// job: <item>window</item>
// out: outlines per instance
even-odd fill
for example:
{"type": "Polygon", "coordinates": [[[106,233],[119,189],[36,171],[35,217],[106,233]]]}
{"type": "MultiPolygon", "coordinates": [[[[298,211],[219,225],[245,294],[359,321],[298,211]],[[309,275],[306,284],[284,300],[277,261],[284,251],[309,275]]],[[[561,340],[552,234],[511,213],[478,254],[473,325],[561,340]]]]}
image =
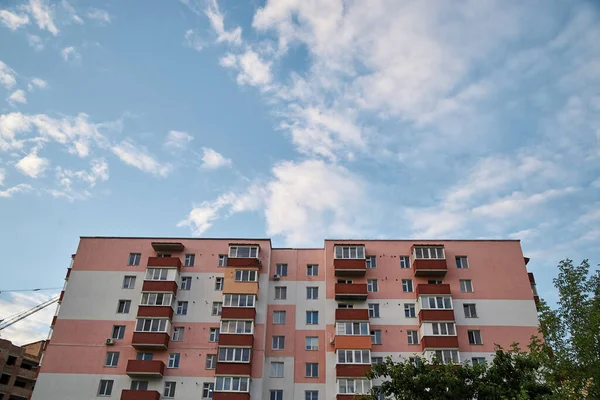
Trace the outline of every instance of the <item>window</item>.
{"type": "Polygon", "coordinates": [[[219,277],[215,278],[215,291],[222,291],[223,289],[224,282],[224,278],[222,277],[219,277]]]}
{"type": "Polygon", "coordinates": [[[152,360],[153,358],[153,353],[138,352],[136,356],[136,359],[139,360],[152,360]]]}
{"type": "Polygon", "coordinates": [[[216,328],[212,327],[214,328],[210,328],[209,335],[209,342],[218,342],[219,338],[220,330],[220,328],[216,328]]]}
{"type": "Polygon", "coordinates": [[[307,287],[306,289],[307,295],[307,299],[311,300],[315,300],[318,299],[318,287],[307,287]]]}
{"type": "Polygon", "coordinates": [[[368,322],[338,322],[336,325],[336,335],[358,335],[365,336],[369,334],[369,326],[368,322]]]}
{"type": "Polygon", "coordinates": [[[286,311],[274,311],[273,314],[273,324],[286,324],[286,311]]]}
{"type": "Polygon", "coordinates": [[[306,311],[306,324],[309,325],[318,325],[318,319],[319,315],[318,311],[306,311]]]}
{"type": "Polygon", "coordinates": [[[202,398],[206,399],[209,398],[213,398],[214,387],[214,383],[204,383],[203,386],[202,398]]]}
{"type": "Polygon", "coordinates": [[[113,380],[100,380],[98,392],[98,396],[111,396],[114,382],[113,380]]]}
{"type": "Polygon", "coordinates": [[[173,294],[168,293],[143,293],[140,305],[159,306],[170,306],[171,304],[173,294]]]}
{"type": "Polygon", "coordinates": [[[258,254],[258,246],[231,246],[229,249],[229,257],[234,258],[257,258],[258,254]]]}
{"type": "MultiPolygon", "coordinates": [[[[205,365],[205,369],[209,370],[214,369],[216,368],[217,356],[216,354],[207,354],[206,359],[205,365]]],[[[220,347],[219,351],[224,350],[226,350],[221,348],[220,347]]]]}
{"type": "Polygon", "coordinates": [[[170,353],[168,359],[168,363],[167,368],[178,368],[179,366],[180,357],[180,353],[170,353]]]}
{"type": "Polygon", "coordinates": [[[369,304],[368,305],[368,314],[370,318],[378,318],[380,317],[379,308],[379,304],[377,303],[371,303],[369,304]]]}
{"type": "Polygon", "coordinates": [[[376,256],[367,256],[366,261],[366,268],[369,269],[376,268],[376,256]]]}
{"type": "Polygon", "coordinates": [[[125,331],[125,326],[121,325],[114,325],[112,330],[111,337],[113,339],[123,339],[125,331]]]}
{"type": "Polygon", "coordinates": [[[346,279],[339,279],[338,278],[337,283],[342,284],[352,284],[353,282],[352,280],[346,279]]]}
{"type": "Polygon", "coordinates": [[[457,268],[462,269],[464,269],[469,268],[466,256],[457,256],[456,259],[456,264],[457,268]]]}
{"type": "Polygon", "coordinates": [[[469,330],[468,333],[469,344],[473,344],[478,345],[482,344],[482,341],[481,334],[480,330],[469,330]]]}
{"type": "Polygon", "coordinates": [[[466,280],[460,280],[460,286],[461,292],[473,292],[472,280],[468,280],[464,279],[466,280]]]}
{"type": "Polygon", "coordinates": [[[276,378],[283,378],[284,376],[284,363],[282,362],[271,362],[271,365],[270,376],[276,378]]]}
{"type": "Polygon", "coordinates": [[[246,377],[238,377],[218,376],[216,379],[215,391],[220,392],[220,391],[237,392],[249,392],[249,384],[250,378],[246,377]]]}
{"type": "Polygon", "coordinates": [[[364,246],[335,246],[335,259],[364,259],[365,257],[364,246]]]}
{"type": "Polygon", "coordinates": [[[188,303],[187,301],[178,301],[177,304],[176,314],[179,315],[187,315],[188,303]]]}
{"type": "Polygon", "coordinates": [[[416,330],[407,330],[408,344],[416,345],[419,344],[419,338],[418,331],[416,330]]]}
{"type": "Polygon", "coordinates": [[[435,357],[437,357],[442,363],[447,364],[454,363],[458,363],[460,362],[458,352],[457,350],[438,350],[436,351],[435,352],[435,357]]]}
{"type": "Polygon", "coordinates": [[[370,292],[378,292],[378,283],[377,279],[368,279],[367,282],[367,291],[370,292]]]}
{"type": "Polygon", "coordinates": [[[474,304],[463,304],[463,306],[465,318],[477,318],[476,305],[474,304]]]}
{"type": "Polygon", "coordinates": [[[283,400],[283,390],[270,390],[270,399],[268,400],[283,400]]]}
{"type": "Polygon", "coordinates": [[[409,357],[409,361],[413,366],[417,367],[421,365],[422,361],[420,357],[409,357]]]}
{"type": "Polygon", "coordinates": [[[170,253],[157,253],[157,257],[162,258],[168,258],[172,256],[170,253]]]}
{"type": "Polygon", "coordinates": [[[337,364],[370,364],[371,362],[370,354],[370,350],[337,350],[337,364]]]}
{"type": "Polygon", "coordinates": [[[403,269],[408,269],[411,267],[410,262],[410,257],[408,256],[400,256],[400,268],[403,269]]]}
{"type": "Polygon", "coordinates": [[[227,265],[227,255],[219,255],[218,258],[218,266],[221,267],[226,267],[227,265]]]}
{"type": "Polygon", "coordinates": [[[319,372],[318,363],[305,363],[305,376],[311,378],[317,378],[319,374],[319,372]]]}
{"type": "Polygon", "coordinates": [[[119,300],[118,304],[118,308],[117,313],[125,314],[129,313],[131,302],[130,300],[119,300]]]}
{"type": "Polygon", "coordinates": [[[364,379],[338,379],[338,393],[343,394],[368,394],[371,388],[371,381],[364,379]]]}
{"type": "Polygon", "coordinates": [[[371,357],[371,363],[372,365],[379,364],[383,364],[384,362],[384,358],[382,357],[371,357]]]}
{"type": "Polygon", "coordinates": [[[253,334],[253,321],[233,320],[222,320],[221,323],[220,334],[253,334]]]}
{"type": "Polygon", "coordinates": [[[241,295],[235,294],[224,294],[224,307],[254,307],[255,303],[255,295],[249,295],[251,294],[246,295],[242,294],[241,295]]]}
{"type": "Polygon", "coordinates": [[[171,398],[175,397],[175,394],[176,382],[172,381],[166,381],[165,384],[163,393],[163,397],[166,398],[171,398]]]}
{"type": "Polygon", "coordinates": [[[168,274],[169,269],[165,268],[148,268],[147,270],[145,279],[148,280],[167,280],[168,274]]]}
{"type": "Polygon", "coordinates": [[[257,271],[253,270],[236,270],[235,273],[235,281],[240,282],[256,282],[257,280],[257,271]]]}
{"type": "Polygon", "coordinates": [[[272,339],[272,349],[275,350],[284,350],[285,346],[285,337],[283,336],[273,336],[272,339]]]}
{"type": "Polygon", "coordinates": [[[178,342],[183,341],[183,340],[185,329],[184,327],[174,327],[173,330],[173,332],[171,340],[175,342],[178,342]]]}
{"type": "Polygon", "coordinates": [[[184,266],[187,267],[192,267],[194,266],[195,258],[195,254],[185,254],[184,259],[184,266]]]}
{"type": "Polygon", "coordinates": [[[318,337],[314,336],[307,336],[305,339],[305,350],[311,351],[318,350],[319,350],[319,346],[318,337]]]}
{"type": "Polygon", "coordinates": [[[381,344],[381,330],[371,330],[370,332],[371,340],[372,344],[381,344]]]}
{"type": "Polygon", "coordinates": [[[405,303],[404,305],[404,309],[405,317],[408,318],[416,318],[416,314],[415,305],[414,303],[405,303]]]}
{"type": "Polygon", "coordinates": [[[319,400],[318,395],[319,392],[317,391],[305,391],[305,400],[319,400]]]}
{"type": "Polygon", "coordinates": [[[434,284],[438,285],[442,284],[442,280],[428,280],[428,284],[434,284]]]}
{"type": "Polygon", "coordinates": [[[136,266],[140,265],[141,258],[141,254],[139,253],[130,253],[129,256],[128,265],[132,266],[136,266]]]}
{"type": "Polygon", "coordinates": [[[450,296],[422,296],[421,299],[421,307],[424,309],[453,309],[451,298],[450,296]]]}
{"type": "Polygon", "coordinates": [[[124,278],[123,285],[123,289],[133,289],[135,286],[136,277],[134,276],[125,276],[124,278]]]}
{"type": "Polygon", "coordinates": [[[135,332],[167,332],[168,323],[168,319],[137,318],[136,327],[135,332]]]}
{"type": "Polygon", "coordinates": [[[192,281],[192,277],[183,277],[181,278],[181,282],[180,289],[183,290],[190,290],[191,288],[192,281]]]}
{"type": "Polygon", "coordinates": [[[212,315],[215,316],[219,316],[222,314],[222,310],[223,302],[213,302],[212,307],[212,315]]]}
{"type": "Polygon", "coordinates": [[[416,259],[445,259],[444,248],[442,247],[415,247],[414,252],[416,259]]]}
{"type": "Polygon", "coordinates": [[[413,292],[413,283],[411,279],[402,279],[402,288],[403,292],[413,292]]]}
{"type": "Polygon", "coordinates": [[[486,360],[485,357],[473,357],[472,359],[471,357],[472,365],[482,365],[486,364],[486,360]]]}
{"type": "Polygon", "coordinates": [[[218,356],[218,361],[223,362],[235,362],[248,363],[250,360],[250,348],[228,347],[219,347],[218,356]]]}
{"type": "Polygon", "coordinates": [[[119,356],[119,352],[107,352],[106,355],[105,362],[104,366],[109,367],[116,367],[118,364],[119,356]]]}
{"type": "Polygon", "coordinates": [[[275,300],[283,300],[287,299],[287,287],[283,287],[279,286],[281,287],[275,287],[275,300]]]}
{"type": "Polygon", "coordinates": [[[130,390],[147,390],[148,388],[148,381],[134,380],[132,380],[130,386],[130,390]]]}
{"type": "Polygon", "coordinates": [[[338,303],[338,309],[353,309],[353,304],[345,303],[338,303]]]}
{"type": "Polygon", "coordinates": [[[280,276],[287,276],[288,268],[288,264],[276,264],[276,274],[280,276]]]}
{"type": "Polygon", "coordinates": [[[432,323],[431,322],[433,335],[440,336],[453,336],[456,334],[455,331],[455,327],[454,323],[432,323]]]}
{"type": "Polygon", "coordinates": [[[318,264],[308,264],[307,267],[307,276],[318,276],[318,264]]]}

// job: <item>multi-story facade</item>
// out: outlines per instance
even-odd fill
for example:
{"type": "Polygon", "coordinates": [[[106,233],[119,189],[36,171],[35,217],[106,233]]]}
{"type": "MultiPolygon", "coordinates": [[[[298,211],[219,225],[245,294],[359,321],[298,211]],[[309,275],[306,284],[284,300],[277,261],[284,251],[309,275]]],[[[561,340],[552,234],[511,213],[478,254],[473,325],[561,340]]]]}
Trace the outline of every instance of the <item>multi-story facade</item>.
{"type": "Polygon", "coordinates": [[[390,355],[395,360],[418,356],[439,357],[446,362],[479,362],[492,357],[495,344],[527,343],[539,330],[533,291],[533,276],[529,276],[518,240],[444,241],[395,240],[377,241],[326,240],[323,248],[308,249],[272,248],[269,239],[191,239],[83,237],[73,258],[33,396],[33,400],[92,399],[102,396],[125,400],[186,399],[238,399],[301,400],[350,399],[369,390],[372,383],[363,378],[370,365],[390,355]]]}
{"type": "Polygon", "coordinates": [[[0,400],[26,400],[30,398],[35,385],[38,368],[44,341],[40,341],[20,346],[13,345],[10,341],[6,340],[0,339],[0,400]]]}

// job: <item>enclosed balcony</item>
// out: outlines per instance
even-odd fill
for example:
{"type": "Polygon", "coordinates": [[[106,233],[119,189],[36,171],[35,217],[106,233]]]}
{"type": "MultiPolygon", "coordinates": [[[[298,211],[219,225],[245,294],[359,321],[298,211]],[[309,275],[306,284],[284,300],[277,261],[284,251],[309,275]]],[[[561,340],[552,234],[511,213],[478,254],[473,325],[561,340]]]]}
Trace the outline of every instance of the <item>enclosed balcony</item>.
{"type": "Polygon", "coordinates": [[[145,317],[166,318],[172,320],[174,312],[172,306],[144,306],[142,305],[138,307],[138,312],[137,317],[145,317]]]}
{"type": "Polygon", "coordinates": [[[447,265],[445,259],[415,259],[413,263],[414,273],[415,276],[445,276],[447,272],[447,265]]]}
{"type": "Polygon", "coordinates": [[[343,283],[335,283],[335,300],[355,300],[362,301],[366,300],[368,295],[367,288],[367,284],[343,283]]]}
{"type": "Polygon", "coordinates": [[[221,333],[219,336],[218,346],[231,346],[248,347],[252,347],[254,342],[254,336],[250,334],[227,334],[221,333]]]}
{"type": "Polygon", "coordinates": [[[247,320],[251,319],[254,320],[256,315],[256,309],[251,307],[223,307],[221,313],[221,319],[240,319],[247,320]]]}
{"type": "Polygon", "coordinates": [[[169,342],[170,338],[167,333],[159,332],[134,332],[132,339],[132,346],[137,349],[150,349],[163,350],[167,349],[169,342]]]}
{"type": "Polygon", "coordinates": [[[437,310],[429,309],[431,310],[424,309],[419,310],[419,322],[428,321],[454,321],[455,319],[454,310],[445,310],[441,309],[437,310]]]}
{"type": "Polygon", "coordinates": [[[334,259],[334,272],[335,276],[364,276],[366,273],[366,259],[334,259]]]}
{"type": "Polygon", "coordinates": [[[336,364],[336,375],[338,378],[343,377],[356,377],[361,378],[365,377],[367,372],[370,370],[371,366],[370,364],[336,364]]]}
{"type": "Polygon", "coordinates": [[[154,250],[158,252],[171,253],[181,252],[184,250],[184,246],[182,243],[178,242],[152,242],[151,244],[154,250]]]}
{"type": "Polygon", "coordinates": [[[261,261],[257,258],[231,258],[230,256],[227,260],[227,266],[230,267],[253,267],[260,268],[261,266],[261,261]]]}
{"type": "Polygon", "coordinates": [[[120,400],[160,400],[160,392],[153,390],[123,390],[121,395],[120,400]]]}
{"type": "Polygon", "coordinates": [[[160,292],[177,293],[178,286],[176,281],[172,280],[144,280],[142,287],[142,292],[160,292]]]}
{"type": "Polygon", "coordinates": [[[372,340],[371,336],[361,335],[336,335],[334,344],[335,350],[342,349],[372,349],[372,340]]]}
{"type": "Polygon", "coordinates": [[[335,309],[335,317],[336,321],[369,321],[368,309],[335,309]]]}
{"type": "Polygon", "coordinates": [[[439,348],[444,349],[459,348],[458,340],[458,336],[423,336],[421,340],[422,346],[422,350],[439,348]]]}
{"type": "Polygon", "coordinates": [[[158,378],[162,377],[164,373],[165,365],[162,361],[158,360],[129,360],[127,364],[126,371],[127,375],[131,377],[141,377],[158,378]]]}
{"type": "Polygon", "coordinates": [[[239,376],[251,376],[252,367],[251,363],[232,363],[218,362],[216,366],[215,375],[239,376]]]}

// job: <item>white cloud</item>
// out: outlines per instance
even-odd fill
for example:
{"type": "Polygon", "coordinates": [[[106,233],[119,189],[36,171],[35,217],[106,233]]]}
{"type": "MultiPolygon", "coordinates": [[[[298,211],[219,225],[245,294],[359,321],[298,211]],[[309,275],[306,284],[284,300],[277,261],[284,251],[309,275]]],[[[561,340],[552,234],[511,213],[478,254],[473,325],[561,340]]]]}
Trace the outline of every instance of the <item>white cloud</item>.
{"type": "Polygon", "coordinates": [[[190,29],[185,32],[183,45],[187,47],[191,48],[197,51],[201,51],[204,46],[204,43],[202,39],[198,33],[194,30],[190,29]]]}
{"type": "Polygon", "coordinates": [[[63,57],[64,61],[76,63],[80,62],[82,57],[80,53],[72,46],[61,49],[61,53],[62,57],[63,57]]]}
{"type": "Polygon", "coordinates": [[[55,36],[58,36],[59,31],[54,22],[54,13],[51,7],[46,4],[44,0],[30,0],[28,8],[37,23],[39,28],[43,30],[47,30],[55,36]]]}
{"type": "Polygon", "coordinates": [[[164,164],[159,162],[142,147],[136,145],[130,140],[126,140],[112,147],[113,153],[119,157],[124,162],[145,172],[148,172],[161,177],[166,177],[172,170],[172,166],[166,163],[164,164]]]}
{"type": "Polygon", "coordinates": [[[510,195],[489,203],[473,208],[472,212],[477,215],[494,218],[504,218],[517,213],[526,212],[528,208],[544,203],[554,198],[566,195],[574,192],[578,189],[572,187],[568,187],[563,189],[550,189],[543,192],[529,195],[522,192],[515,192],[510,195]]]}
{"type": "Polygon", "coordinates": [[[50,163],[48,159],[41,157],[37,156],[37,150],[34,149],[26,156],[18,161],[15,166],[21,173],[35,179],[41,177],[49,165],[50,163]]]}
{"type": "Polygon", "coordinates": [[[529,240],[538,235],[539,232],[538,229],[533,228],[527,229],[522,230],[509,234],[510,239],[515,239],[522,240],[524,241],[529,240]]]}
{"type": "MultiPolygon", "coordinates": [[[[11,341],[16,345],[21,345],[47,339],[51,322],[56,310],[56,304],[55,304],[33,314],[2,331],[3,337],[11,341]]],[[[5,316],[13,315],[19,312],[27,310],[52,298],[58,295],[58,292],[43,292],[45,294],[39,293],[10,293],[0,298],[0,315],[5,316]]]]}
{"type": "Polygon", "coordinates": [[[15,103],[19,103],[26,104],[27,102],[26,94],[24,90],[19,89],[15,91],[8,97],[8,101],[13,104],[15,103]]]}
{"type": "Polygon", "coordinates": [[[596,188],[600,188],[600,178],[596,179],[594,182],[593,181],[591,185],[596,188]]]}
{"type": "Polygon", "coordinates": [[[203,155],[201,159],[203,163],[201,167],[205,169],[217,169],[223,167],[231,166],[232,162],[231,159],[227,159],[221,154],[214,150],[210,148],[202,147],[203,155]]]}
{"type": "Polygon", "coordinates": [[[8,198],[12,197],[13,194],[27,192],[33,190],[32,186],[28,184],[19,184],[15,186],[2,191],[0,191],[0,198],[8,198]]]}
{"type": "Polygon", "coordinates": [[[104,159],[100,158],[101,159],[95,159],[91,161],[89,171],[85,170],[80,170],[76,171],[59,167],[57,167],[57,179],[60,181],[66,178],[72,179],[76,178],[86,183],[91,187],[94,187],[98,181],[106,181],[109,177],[109,170],[108,165],[104,159]]]}
{"type": "Polygon", "coordinates": [[[13,87],[16,83],[16,74],[14,70],[13,70],[0,60],[0,84],[6,88],[9,89],[13,87]]]}
{"type": "Polygon", "coordinates": [[[242,31],[241,27],[237,27],[233,30],[227,31],[224,26],[224,16],[220,11],[216,0],[207,0],[207,6],[205,10],[205,13],[209,20],[211,26],[217,35],[217,43],[226,42],[231,44],[240,45],[242,42],[242,31]]]}
{"type": "Polygon", "coordinates": [[[106,11],[101,9],[92,8],[87,14],[87,18],[94,20],[103,25],[105,25],[111,23],[111,18],[110,14],[106,11]]]}
{"type": "Polygon", "coordinates": [[[4,181],[6,174],[6,173],[5,169],[1,168],[0,169],[0,186],[2,186],[4,185],[4,181]]]}
{"type": "Polygon", "coordinates": [[[189,143],[193,140],[193,136],[186,132],[171,130],[167,135],[165,146],[172,149],[185,149],[189,143]]]}
{"type": "Polygon", "coordinates": [[[29,22],[29,17],[25,14],[16,14],[11,12],[7,10],[0,10],[0,23],[4,25],[13,31],[19,28],[24,25],[27,25],[29,22]]]}
{"type": "Polygon", "coordinates": [[[28,43],[34,50],[39,51],[43,50],[45,46],[44,45],[43,39],[39,36],[32,34],[28,34],[27,38],[28,42],[28,43]]]}
{"type": "Polygon", "coordinates": [[[238,71],[237,80],[238,84],[245,85],[258,86],[264,88],[268,88],[269,83],[272,81],[271,64],[260,58],[259,54],[251,50],[247,50],[246,52],[240,55],[227,54],[227,55],[220,59],[220,64],[225,67],[236,69],[238,71]]]}
{"type": "Polygon", "coordinates": [[[31,91],[35,88],[38,88],[43,89],[47,87],[47,82],[39,78],[33,78],[28,85],[28,90],[31,91]]]}
{"type": "Polygon", "coordinates": [[[70,4],[69,4],[67,0],[62,0],[61,5],[62,7],[66,12],[71,20],[78,24],[83,25],[84,23],[83,19],[78,15],[74,7],[70,4]]]}

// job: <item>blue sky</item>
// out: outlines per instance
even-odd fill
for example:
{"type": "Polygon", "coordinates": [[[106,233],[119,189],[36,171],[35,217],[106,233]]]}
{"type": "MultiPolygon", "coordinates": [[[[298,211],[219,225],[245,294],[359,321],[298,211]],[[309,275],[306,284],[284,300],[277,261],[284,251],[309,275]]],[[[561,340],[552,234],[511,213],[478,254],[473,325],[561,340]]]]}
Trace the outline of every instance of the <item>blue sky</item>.
{"type": "MultiPolygon", "coordinates": [[[[520,238],[543,297],[555,300],[551,281],[562,258],[599,260],[600,217],[600,6],[594,1],[549,2],[491,1],[432,2],[296,0],[238,2],[233,0],[129,1],[92,1],[7,0],[0,7],[0,235],[4,272],[0,290],[60,286],[80,235],[272,237],[276,246],[321,246],[323,238],[520,238]]],[[[16,296],[0,293],[0,318],[50,295],[16,296]]],[[[43,314],[4,335],[22,341],[33,338],[25,329],[45,331],[43,314]]]]}

